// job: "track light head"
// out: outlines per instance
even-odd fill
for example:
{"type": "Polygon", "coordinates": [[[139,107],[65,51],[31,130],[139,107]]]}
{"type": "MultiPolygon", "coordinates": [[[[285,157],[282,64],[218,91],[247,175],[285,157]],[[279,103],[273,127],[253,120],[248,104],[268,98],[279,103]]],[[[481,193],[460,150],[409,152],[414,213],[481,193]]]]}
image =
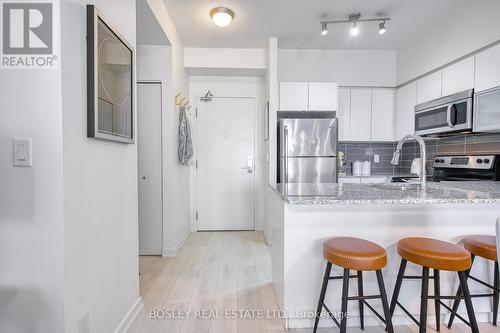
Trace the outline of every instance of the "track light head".
{"type": "Polygon", "coordinates": [[[324,36],[328,34],[328,30],[327,23],[323,23],[325,22],[321,23],[322,28],[321,33],[322,36],[324,36]]]}
{"type": "Polygon", "coordinates": [[[387,28],[385,26],[385,21],[384,21],[380,23],[379,26],[379,35],[382,35],[386,33],[387,32],[387,28]]]}
{"type": "Polygon", "coordinates": [[[359,27],[358,27],[356,22],[354,22],[354,24],[350,31],[351,36],[355,37],[355,36],[359,35],[360,29],[359,31],[359,27]]]}

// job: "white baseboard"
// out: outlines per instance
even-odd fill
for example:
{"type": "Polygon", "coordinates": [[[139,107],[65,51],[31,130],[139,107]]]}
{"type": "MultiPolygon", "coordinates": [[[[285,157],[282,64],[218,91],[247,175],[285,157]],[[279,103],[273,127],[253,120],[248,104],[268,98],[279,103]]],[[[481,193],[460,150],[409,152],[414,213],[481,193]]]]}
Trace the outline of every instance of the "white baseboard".
{"type": "Polygon", "coordinates": [[[142,297],[139,297],[138,299],[131,308],[125,316],[124,318],[115,331],[115,333],[126,333],[129,329],[136,318],[141,311],[143,309],[144,305],[142,297]]]}
{"type": "Polygon", "coordinates": [[[191,232],[189,229],[184,235],[182,238],[174,248],[164,248],[162,252],[162,256],[165,257],[175,257],[180,249],[183,247],[189,236],[191,232]]]}

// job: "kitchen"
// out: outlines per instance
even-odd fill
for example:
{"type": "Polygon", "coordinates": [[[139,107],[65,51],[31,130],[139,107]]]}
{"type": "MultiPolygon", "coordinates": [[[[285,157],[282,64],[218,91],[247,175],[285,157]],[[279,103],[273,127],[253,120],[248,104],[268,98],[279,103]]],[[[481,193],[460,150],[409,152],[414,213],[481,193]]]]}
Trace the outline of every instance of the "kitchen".
{"type": "Polygon", "coordinates": [[[0,216],[0,332],[58,333],[247,332],[448,332],[498,333],[500,285],[496,235],[500,235],[500,11],[499,0],[252,0],[163,0],[23,1],[0,0],[2,27],[0,55],[5,59],[50,57],[51,63],[1,62],[0,67],[0,154],[1,185],[0,216]]]}

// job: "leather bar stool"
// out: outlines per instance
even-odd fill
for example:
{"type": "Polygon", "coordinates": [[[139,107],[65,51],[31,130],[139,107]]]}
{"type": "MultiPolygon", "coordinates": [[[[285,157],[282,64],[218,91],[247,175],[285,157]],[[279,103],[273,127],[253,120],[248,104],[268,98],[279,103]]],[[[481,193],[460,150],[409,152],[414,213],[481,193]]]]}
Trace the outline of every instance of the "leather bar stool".
{"type": "Polygon", "coordinates": [[[346,237],[338,237],[329,239],[323,243],[323,254],[327,262],[316,313],[314,328],[313,332],[316,332],[322,310],[324,307],[329,316],[340,329],[340,333],[345,333],[347,328],[347,320],[346,316],[348,301],[355,300],[359,301],[360,320],[361,328],[364,329],[364,306],[366,305],[386,326],[388,333],[393,333],[393,328],[390,316],[389,307],[381,269],[386,266],[387,260],[386,250],[377,244],[362,239],[346,237]],[[342,316],[340,324],[324,302],[326,292],[329,280],[342,279],[343,283],[341,300],[341,312],[342,316]],[[380,295],[371,295],[365,296],[363,292],[363,271],[375,271],[379,287],[380,295]],[[381,299],[384,314],[384,318],[366,301],[369,299],[381,299]],[[358,292],[358,296],[354,297],[349,297],[349,282],[350,278],[357,278],[358,292]],[[333,264],[343,268],[343,276],[330,276],[333,264]],[[350,270],[356,271],[356,275],[350,275],[350,270]]]}
{"type": "MultiPolygon", "coordinates": [[[[499,266],[497,257],[496,236],[474,235],[471,236],[467,236],[464,240],[464,248],[471,253],[472,264],[476,256],[489,260],[494,262],[494,282],[493,286],[470,275],[470,269],[466,272],[467,278],[479,283],[491,289],[493,293],[489,294],[481,294],[471,295],[471,297],[493,297],[493,319],[492,324],[496,326],[498,317],[500,284],[499,279],[500,281],[499,266]]],[[[452,308],[456,311],[458,308],[460,303],[460,299],[455,300],[452,308]]],[[[448,323],[448,328],[451,328],[455,316],[452,314],[448,323]]],[[[460,286],[457,292],[457,296],[462,295],[460,286]]]]}
{"type": "Polygon", "coordinates": [[[447,242],[433,239],[413,237],[399,240],[397,249],[398,253],[402,258],[390,307],[390,314],[393,315],[397,304],[419,327],[419,333],[425,333],[427,328],[427,306],[428,300],[434,300],[436,319],[436,330],[440,331],[440,307],[442,306],[448,310],[468,325],[470,326],[473,333],[479,333],[474,311],[467,283],[466,272],[471,268],[471,257],[470,253],[460,246],[447,242]],[[421,279],[422,283],[421,290],[420,319],[419,321],[414,317],[410,313],[398,300],[399,293],[402,285],[403,279],[421,279]],[[451,296],[442,296],[440,293],[440,270],[457,272],[459,279],[462,292],[463,295],[451,296]],[[445,299],[464,299],[468,315],[469,321],[457,314],[458,313],[440,300],[445,299]],[[422,266],[422,276],[405,276],[407,262],[422,266]],[[428,289],[429,279],[434,279],[434,296],[429,296],[428,289]],[[434,273],[432,277],[428,276],[431,268],[434,273]]]}

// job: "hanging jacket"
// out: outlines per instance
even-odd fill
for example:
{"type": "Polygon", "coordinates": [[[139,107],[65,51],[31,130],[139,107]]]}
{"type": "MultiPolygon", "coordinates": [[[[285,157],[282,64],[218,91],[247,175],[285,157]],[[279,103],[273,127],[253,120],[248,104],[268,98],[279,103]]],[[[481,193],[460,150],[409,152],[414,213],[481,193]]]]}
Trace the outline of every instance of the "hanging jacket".
{"type": "Polygon", "coordinates": [[[187,116],[186,110],[184,106],[179,107],[179,119],[178,142],[178,154],[179,160],[182,165],[189,165],[190,160],[193,155],[193,150],[191,132],[190,125],[187,116]]]}

